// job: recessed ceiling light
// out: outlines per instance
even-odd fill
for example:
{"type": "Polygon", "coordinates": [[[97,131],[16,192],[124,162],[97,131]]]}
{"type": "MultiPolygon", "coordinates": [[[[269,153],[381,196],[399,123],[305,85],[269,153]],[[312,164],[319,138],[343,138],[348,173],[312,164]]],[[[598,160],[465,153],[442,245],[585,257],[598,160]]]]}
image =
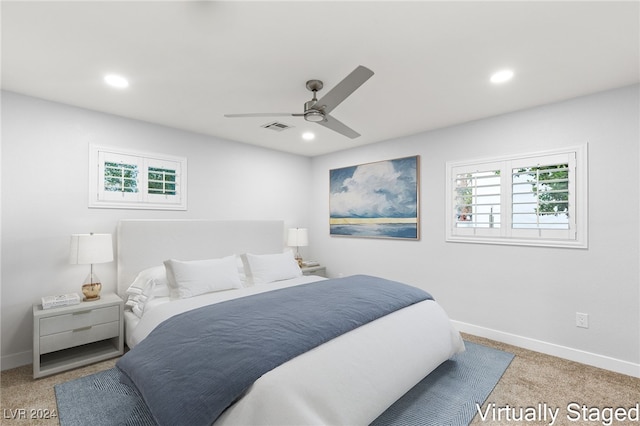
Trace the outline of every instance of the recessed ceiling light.
{"type": "Polygon", "coordinates": [[[127,79],[119,75],[113,74],[109,74],[104,77],[104,81],[109,85],[116,88],[125,88],[129,86],[129,83],[127,79]]]}
{"type": "Polygon", "coordinates": [[[490,79],[491,83],[498,84],[503,83],[512,79],[514,75],[514,71],[507,69],[496,72],[492,75],[490,79]]]}
{"type": "Polygon", "coordinates": [[[315,138],[315,134],[311,132],[306,132],[302,134],[302,138],[305,140],[309,141],[314,139],[315,138]]]}

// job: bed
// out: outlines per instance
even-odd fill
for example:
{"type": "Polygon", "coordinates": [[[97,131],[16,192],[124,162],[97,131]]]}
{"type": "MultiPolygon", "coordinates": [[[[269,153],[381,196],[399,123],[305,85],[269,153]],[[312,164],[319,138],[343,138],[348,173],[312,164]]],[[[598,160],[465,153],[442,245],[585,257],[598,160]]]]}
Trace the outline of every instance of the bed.
{"type": "Polygon", "coordinates": [[[279,221],[124,220],[118,225],[118,293],[129,302],[125,314],[125,337],[130,350],[118,363],[123,380],[138,388],[158,424],[273,425],[362,425],[371,423],[394,402],[443,362],[465,348],[460,335],[452,326],[445,312],[427,293],[410,286],[376,277],[360,276],[331,279],[301,275],[291,254],[284,253],[284,223],[279,221]],[[231,351],[221,343],[238,339],[246,332],[245,341],[231,351]],[[300,344],[284,344],[275,337],[298,335],[300,344]],[[221,277],[199,287],[203,271],[221,277]],[[369,299],[375,288],[380,290],[380,299],[369,299]],[[271,359],[286,351],[281,361],[271,359]],[[278,318],[271,309],[283,311],[278,318]]]}

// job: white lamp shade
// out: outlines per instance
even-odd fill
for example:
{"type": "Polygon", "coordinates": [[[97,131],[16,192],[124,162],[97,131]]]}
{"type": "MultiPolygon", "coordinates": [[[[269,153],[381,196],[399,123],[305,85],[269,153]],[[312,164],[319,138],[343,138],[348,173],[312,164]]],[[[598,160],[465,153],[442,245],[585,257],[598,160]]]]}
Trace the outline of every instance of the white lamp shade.
{"type": "Polygon", "coordinates": [[[308,233],[306,228],[292,228],[288,230],[288,234],[287,245],[291,247],[302,247],[308,245],[308,233]]]}
{"type": "Polygon", "coordinates": [[[110,262],[113,261],[113,255],[112,234],[72,234],[71,239],[69,260],[71,264],[90,264],[110,262]]]}

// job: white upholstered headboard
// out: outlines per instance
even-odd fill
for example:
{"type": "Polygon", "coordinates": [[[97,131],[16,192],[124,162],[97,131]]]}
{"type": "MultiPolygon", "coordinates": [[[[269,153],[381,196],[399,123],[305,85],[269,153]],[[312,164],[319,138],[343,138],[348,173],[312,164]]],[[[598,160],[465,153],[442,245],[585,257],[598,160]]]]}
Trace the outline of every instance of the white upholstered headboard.
{"type": "Polygon", "coordinates": [[[117,265],[118,293],[122,296],[141,270],[151,267],[161,265],[163,261],[172,258],[182,260],[195,260],[217,258],[234,254],[253,253],[258,254],[281,253],[284,247],[284,221],[224,221],[202,220],[121,220],[118,225],[117,236],[117,265]]]}

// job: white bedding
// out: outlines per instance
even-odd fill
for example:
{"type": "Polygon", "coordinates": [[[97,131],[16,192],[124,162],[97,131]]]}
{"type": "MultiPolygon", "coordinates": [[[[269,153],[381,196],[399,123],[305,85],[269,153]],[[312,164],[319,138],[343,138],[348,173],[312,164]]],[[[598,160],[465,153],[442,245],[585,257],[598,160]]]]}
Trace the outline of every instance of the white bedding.
{"type": "Polygon", "coordinates": [[[131,329],[126,336],[127,344],[131,350],[150,333],[161,322],[177,314],[208,305],[250,295],[325,279],[318,276],[302,276],[292,279],[261,285],[256,285],[232,290],[208,293],[195,297],[183,299],[155,298],[147,304],[143,317],[139,318],[128,311],[126,321],[128,321],[127,330],[131,329]]]}
{"type": "MultiPolygon", "coordinates": [[[[465,348],[463,341],[440,306],[435,301],[424,301],[386,316],[356,329],[291,360],[261,377],[240,400],[232,406],[216,421],[215,425],[288,425],[369,424],[389,406],[444,361],[465,348]]],[[[196,297],[171,301],[167,298],[154,299],[140,320],[132,313],[127,313],[127,343],[131,349],[145,338],[158,324],[172,316],[191,309],[235,298],[324,279],[316,276],[303,276],[298,278],[262,285],[201,295],[196,297]]]]}

